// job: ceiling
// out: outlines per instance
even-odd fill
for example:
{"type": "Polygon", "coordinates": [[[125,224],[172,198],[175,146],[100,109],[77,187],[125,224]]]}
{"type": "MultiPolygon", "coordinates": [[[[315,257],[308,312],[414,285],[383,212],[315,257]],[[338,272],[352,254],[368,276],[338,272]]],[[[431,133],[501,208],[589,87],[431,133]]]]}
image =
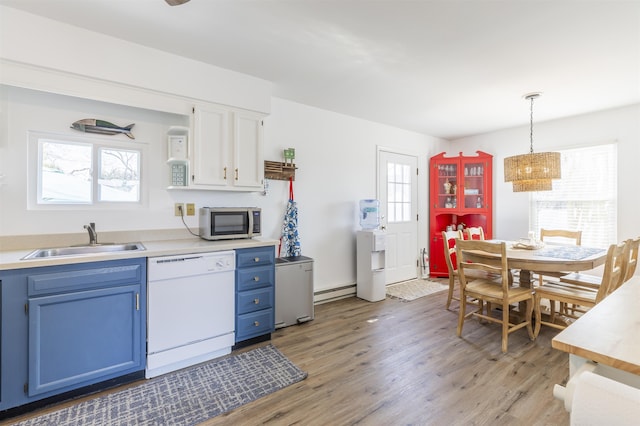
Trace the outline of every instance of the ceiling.
{"type": "Polygon", "coordinates": [[[473,1],[441,0],[193,0],[181,6],[169,7],[164,0],[0,0],[1,4],[274,82],[277,97],[450,140],[529,123],[529,102],[521,97],[528,92],[543,92],[533,111],[536,122],[640,103],[640,1],[532,0],[473,1]]]}

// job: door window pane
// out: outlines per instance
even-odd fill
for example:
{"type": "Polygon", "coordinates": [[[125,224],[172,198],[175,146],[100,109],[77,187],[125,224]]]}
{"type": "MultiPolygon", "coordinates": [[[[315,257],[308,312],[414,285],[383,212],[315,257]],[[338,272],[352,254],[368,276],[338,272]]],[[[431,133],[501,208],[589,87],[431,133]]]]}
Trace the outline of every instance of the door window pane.
{"type": "Polygon", "coordinates": [[[387,202],[388,222],[405,222],[411,220],[411,169],[409,165],[404,164],[388,163],[387,188],[388,188],[387,197],[387,202]]]}

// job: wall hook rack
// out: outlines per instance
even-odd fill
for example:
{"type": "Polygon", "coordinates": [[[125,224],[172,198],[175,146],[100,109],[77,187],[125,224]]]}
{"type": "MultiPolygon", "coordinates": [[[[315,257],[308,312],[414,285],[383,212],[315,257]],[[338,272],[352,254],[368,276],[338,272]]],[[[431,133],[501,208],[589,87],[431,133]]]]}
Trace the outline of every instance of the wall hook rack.
{"type": "Polygon", "coordinates": [[[296,164],[280,162],[272,161],[264,161],[264,168],[265,178],[276,180],[283,180],[288,181],[291,177],[295,182],[295,170],[298,168],[294,165],[296,164]]]}

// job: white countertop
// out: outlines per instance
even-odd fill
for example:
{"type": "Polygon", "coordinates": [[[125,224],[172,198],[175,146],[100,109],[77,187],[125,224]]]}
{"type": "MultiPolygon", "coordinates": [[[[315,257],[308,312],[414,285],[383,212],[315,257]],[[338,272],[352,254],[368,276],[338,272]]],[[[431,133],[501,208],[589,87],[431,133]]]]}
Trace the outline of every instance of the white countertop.
{"type": "Polygon", "coordinates": [[[109,252],[97,254],[89,254],[20,260],[34,250],[32,249],[0,251],[0,270],[5,270],[68,264],[84,263],[98,261],[119,259],[175,255],[193,253],[198,253],[256,247],[279,245],[277,240],[258,238],[212,241],[208,241],[196,237],[181,239],[153,241],[126,241],[130,242],[141,242],[147,250],[137,251],[109,252]]]}

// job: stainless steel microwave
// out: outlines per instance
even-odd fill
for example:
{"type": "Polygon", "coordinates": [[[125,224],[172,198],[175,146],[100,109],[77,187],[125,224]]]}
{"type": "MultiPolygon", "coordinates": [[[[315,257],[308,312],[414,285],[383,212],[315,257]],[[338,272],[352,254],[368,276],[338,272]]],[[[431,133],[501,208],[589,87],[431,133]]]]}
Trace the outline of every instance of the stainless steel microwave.
{"type": "Polygon", "coordinates": [[[232,207],[202,207],[199,211],[199,236],[204,239],[209,240],[235,239],[250,238],[261,235],[261,209],[250,207],[246,208],[232,207]]]}

